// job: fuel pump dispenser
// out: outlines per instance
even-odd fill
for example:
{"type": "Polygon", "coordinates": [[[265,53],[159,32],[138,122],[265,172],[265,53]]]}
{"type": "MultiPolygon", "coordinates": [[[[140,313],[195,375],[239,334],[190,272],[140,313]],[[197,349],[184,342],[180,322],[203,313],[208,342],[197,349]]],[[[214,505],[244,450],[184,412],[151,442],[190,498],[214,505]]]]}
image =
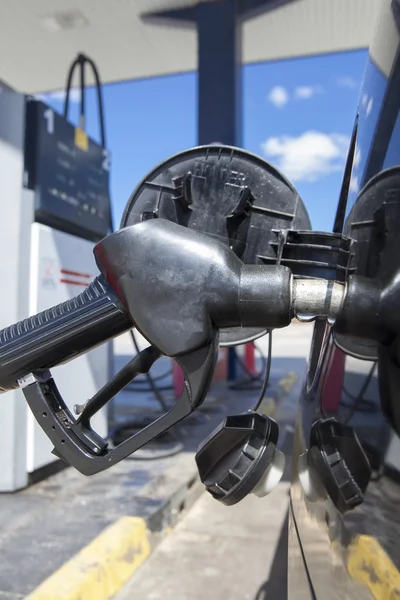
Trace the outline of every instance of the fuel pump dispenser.
{"type": "MultiPolygon", "coordinates": [[[[43,102],[5,88],[0,95],[0,228],[3,260],[1,269],[4,292],[0,309],[0,323],[4,327],[11,317],[19,319],[48,309],[53,305],[69,301],[81,290],[85,293],[97,272],[93,254],[94,243],[110,232],[109,157],[104,142],[99,144],[90,139],[83,129],[74,127],[68,120],[43,102]]],[[[56,457],[51,454],[52,445],[29,411],[18,389],[7,396],[0,410],[3,435],[0,440],[0,491],[12,491],[23,487],[55,468],[56,457]]],[[[105,346],[91,351],[70,364],[56,367],[58,383],[70,406],[73,401],[77,382],[84,397],[89,397],[109,379],[110,350],[105,346]]],[[[107,435],[107,419],[104,411],[96,416],[96,425],[103,436],[107,435]]]]}

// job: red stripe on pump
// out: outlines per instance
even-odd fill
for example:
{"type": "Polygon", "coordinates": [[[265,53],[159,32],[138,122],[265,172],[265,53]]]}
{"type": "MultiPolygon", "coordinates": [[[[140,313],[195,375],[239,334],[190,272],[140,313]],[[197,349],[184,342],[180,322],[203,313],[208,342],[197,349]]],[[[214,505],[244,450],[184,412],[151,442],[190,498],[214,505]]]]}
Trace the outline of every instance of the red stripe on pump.
{"type": "Polygon", "coordinates": [[[87,278],[91,279],[92,277],[92,275],[82,273],[69,270],[65,269],[60,269],[60,270],[62,274],[74,276],[79,277],[87,278]]]}
{"type": "Polygon", "coordinates": [[[81,281],[77,281],[66,279],[62,279],[61,277],[60,282],[63,283],[64,283],[72,285],[76,285],[86,287],[88,287],[88,283],[86,283],[81,281]]]}

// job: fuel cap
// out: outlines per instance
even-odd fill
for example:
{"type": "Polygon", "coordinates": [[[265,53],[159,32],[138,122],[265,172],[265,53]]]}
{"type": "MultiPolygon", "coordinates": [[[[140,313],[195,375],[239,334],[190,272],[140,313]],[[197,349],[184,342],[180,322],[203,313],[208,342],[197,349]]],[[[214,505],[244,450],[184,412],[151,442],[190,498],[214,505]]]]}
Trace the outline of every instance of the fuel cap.
{"type": "MultiPolygon", "coordinates": [[[[244,264],[277,264],[277,244],[275,230],[288,229],[311,230],[309,217],[304,204],[292,184],[274,167],[260,157],[238,148],[215,144],[188,149],[167,159],[146,175],[133,192],[125,208],[120,225],[121,229],[149,219],[166,219],[209,236],[230,247],[244,264]]],[[[240,328],[220,329],[220,345],[229,346],[250,341],[266,333],[263,328],[240,328]]]]}
{"type": "Polygon", "coordinates": [[[328,419],[320,419],[313,424],[310,434],[310,448],[307,454],[310,468],[316,470],[326,492],[337,509],[343,514],[353,509],[363,502],[365,493],[371,476],[371,466],[353,427],[342,424],[332,417],[328,419]]]}
{"type": "Polygon", "coordinates": [[[226,505],[234,505],[250,493],[254,493],[260,497],[265,496],[275,487],[282,477],[285,463],[285,457],[276,447],[279,432],[277,423],[269,417],[253,412],[227,417],[217,429],[203,442],[196,455],[196,460],[201,480],[210,494],[216,499],[226,505]]]}

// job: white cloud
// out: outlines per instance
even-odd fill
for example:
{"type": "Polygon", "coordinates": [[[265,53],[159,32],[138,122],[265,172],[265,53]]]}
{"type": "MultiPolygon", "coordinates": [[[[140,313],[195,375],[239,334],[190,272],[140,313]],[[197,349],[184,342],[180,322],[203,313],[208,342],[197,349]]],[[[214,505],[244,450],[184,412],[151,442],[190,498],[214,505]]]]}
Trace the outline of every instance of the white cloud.
{"type": "Polygon", "coordinates": [[[341,76],[336,79],[336,85],[340,87],[351,89],[355,89],[359,87],[359,83],[354,77],[350,76],[341,76]]]}
{"type": "Polygon", "coordinates": [[[360,105],[361,109],[365,109],[365,113],[366,119],[369,115],[373,107],[373,96],[369,97],[368,95],[364,93],[361,97],[360,105]]]}
{"type": "Polygon", "coordinates": [[[300,86],[296,87],[294,92],[297,99],[309,99],[314,96],[314,95],[319,94],[324,92],[324,88],[320,85],[311,85],[307,86],[300,86]]]}
{"type": "MultiPolygon", "coordinates": [[[[80,96],[81,92],[79,88],[74,88],[70,89],[69,97],[69,101],[73,103],[76,103],[80,101],[80,96]]],[[[51,98],[56,100],[65,101],[66,94],[66,90],[59,90],[61,91],[52,92],[50,95],[51,98]]]]}
{"type": "Polygon", "coordinates": [[[356,143],[354,155],[353,160],[353,164],[352,171],[350,179],[349,190],[352,192],[358,193],[360,185],[359,180],[359,176],[355,173],[360,165],[362,156],[361,155],[361,150],[357,143],[356,143]]]}
{"type": "Polygon", "coordinates": [[[271,90],[267,97],[269,101],[273,103],[276,107],[281,108],[288,102],[289,98],[288,94],[285,88],[281,86],[274,86],[271,90]]]}
{"type": "Polygon", "coordinates": [[[361,158],[361,150],[357,143],[355,149],[353,161],[353,168],[358,168],[359,164],[360,166],[361,158]]]}
{"type": "MultiPolygon", "coordinates": [[[[66,97],[66,90],[59,90],[51,92],[37,95],[36,98],[40,100],[45,102],[51,100],[59,101],[60,102],[64,102],[66,97]]],[[[80,88],[71,88],[69,95],[69,103],[78,103],[80,100],[80,88]]]]}
{"type": "MultiPolygon", "coordinates": [[[[281,108],[289,102],[290,98],[288,91],[282,86],[274,86],[270,91],[267,97],[267,99],[277,107],[281,108]]],[[[294,98],[298,100],[310,99],[312,97],[317,94],[321,94],[325,91],[322,85],[316,84],[312,85],[297,86],[294,90],[294,98]]]]}
{"type": "Polygon", "coordinates": [[[271,137],[261,144],[264,155],[275,163],[291,181],[306,181],[313,182],[333,172],[342,170],[348,149],[349,139],[347,135],[336,133],[327,134],[322,132],[309,130],[296,137],[287,136],[271,137]]]}
{"type": "Polygon", "coordinates": [[[358,175],[356,175],[352,174],[350,180],[349,190],[353,192],[358,193],[359,189],[359,180],[358,175]]]}

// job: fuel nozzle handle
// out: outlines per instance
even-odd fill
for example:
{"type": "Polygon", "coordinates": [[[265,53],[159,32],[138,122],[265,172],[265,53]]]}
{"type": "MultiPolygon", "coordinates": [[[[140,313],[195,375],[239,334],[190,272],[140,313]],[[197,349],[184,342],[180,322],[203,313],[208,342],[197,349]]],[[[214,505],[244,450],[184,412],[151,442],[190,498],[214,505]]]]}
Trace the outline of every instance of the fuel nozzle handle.
{"type": "Polygon", "coordinates": [[[127,330],[133,327],[131,319],[119,298],[108,284],[103,276],[99,276],[78,296],[6,328],[0,331],[0,393],[18,387],[18,379],[33,371],[50,368],[67,361],[85,352],[127,330]]]}

